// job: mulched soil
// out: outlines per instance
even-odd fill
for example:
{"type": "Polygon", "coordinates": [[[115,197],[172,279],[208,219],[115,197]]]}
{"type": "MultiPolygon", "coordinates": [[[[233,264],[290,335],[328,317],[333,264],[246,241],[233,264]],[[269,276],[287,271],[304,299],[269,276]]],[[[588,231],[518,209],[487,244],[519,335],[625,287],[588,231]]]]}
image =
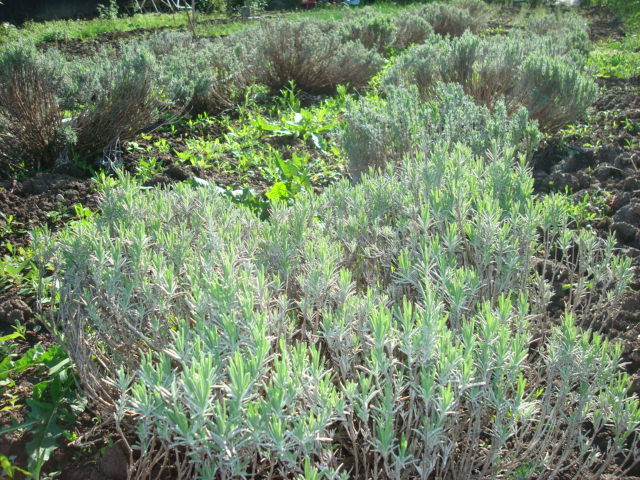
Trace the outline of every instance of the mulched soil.
{"type": "MultiPolygon", "coordinates": [[[[634,380],[632,392],[640,394],[640,77],[627,80],[601,79],[602,92],[594,106],[594,121],[584,137],[562,138],[558,135],[548,140],[534,156],[533,165],[536,193],[543,194],[555,189],[563,192],[566,186],[580,199],[587,193],[593,198],[606,192],[609,200],[600,218],[593,226],[603,235],[615,233],[621,253],[633,258],[634,278],[621,310],[611,325],[602,325],[603,332],[609,337],[622,343],[626,368],[634,380]]],[[[19,227],[18,231],[0,239],[0,256],[6,253],[5,242],[10,241],[15,247],[28,245],[29,237],[26,231],[36,226],[47,225],[54,230],[61,228],[73,215],[73,205],[78,203],[97,210],[99,199],[85,171],[68,166],[40,173],[25,179],[0,182],[0,211],[7,216],[12,214],[19,227]]],[[[66,445],[57,450],[44,471],[61,470],[63,480],[122,480],[126,478],[126,456],[118,443],[109,446],[105,441],[114,437],[109,430],[98,430],[89,438],[101,439],[86,449],[66,445]]],[[[16,289],[0,292],[0,335],[10,332],[12,323],[18,321],[27,326],[30,332],[19,347],[23,352],[38,342],[52,342],[45,331],[38,331],[35,300],[32,296],[19,295],[16,289]]],[[[150,181],[149,185],[162,186],[194,177],[211,178],[221,185],[237,185],[237,178],[232,175],[215,175],[196,167],[189,168],[176,164],[170,153],[162,159],[164,167],[162,174],[150,181]]],[[[55,45],[66,52],[78,55],[87,55],[106,44],[115,44],[123,39],[148,34],[143,30],[101,36],[94,40],[59,42],[55,45]]],[[[620,24],[605,10],[591,10],[593,36],[595,40],[623,35],[620,24]]],[[[17,456],[19,461],[24,461],[24,444],[29,441],[28,435],[15,435],[0,442],[0,454],[17,456]]],[[[88,411],[70,429],[83,433],[95,426],[88,411]]],[[[31,383],[28,373],[18,382],[27,397],[31,383]]],[[[7,426],[13,418],[8,414],[0,413],[0,428],[7,426]]],[[[134,169],[134,157],[124,155],[125,166],[134,169]]],[[[252,186],[262,192],[266,186],[257,179],[252,186]]],[[[640,470],[634,473],[640,479],[640,470]]]]}

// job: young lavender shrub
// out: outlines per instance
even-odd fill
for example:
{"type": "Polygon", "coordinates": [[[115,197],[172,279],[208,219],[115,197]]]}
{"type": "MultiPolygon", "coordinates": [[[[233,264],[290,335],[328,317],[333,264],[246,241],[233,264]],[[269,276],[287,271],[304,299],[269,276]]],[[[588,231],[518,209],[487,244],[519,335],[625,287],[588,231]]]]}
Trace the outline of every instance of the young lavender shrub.
{"type": "Polygon", "coordinates": [[[311,93],[324,93],[332,91],[338,84],[348,84],[354,87],[364,87],[371,77],[381,69],[384,62],[383,58],[375,51],[367,49],[361,42],[349,41],[345,42],[340,31],[328,23],[309,20],[298,21],[267,21],[255,28],[242,33],[251,37],[255,48],[254,54],[258,62],[256,66],[256,78],[258,82],[274,89],[279,89],[287,86],[293,80],[298,88],[311,93]]]}
{"type": "Polygon", "coordinates": [[[555,45],[550,37],[527,37],[518,33],[508,37],[492,38],[482,38],[466,32],[462,37],[446,40],[433,40],[426,44],[413,47],[397,58],[383,74],[382,81],[384,90],[401,85],[417,85],[422,98],[430,98],[437,82],[455,82],[463,86],[464,90],[478,102],[491,108],[503,98],[511,113],[522,106],[527,107],[530,117],[537,120],[544,130],[553,130],[582,116],[595,96],[597,88],[594,82],[580,71],[569,59],[562,47],[555,45]]]}
{"type": "Polygon", "coordinates": [[[549,131],[555,131],[581,117],[596,97],[597,87],[593,81],[575,69],[568,67],[565,61],[561,59],[541,56],[530,56],[522,64],[520,68],[520,79],[507,96],[509,104],[514,108],[518,106],[525,106],[531,117],[537,119],[544,128],[549,131]]]}
{"type": "Polygon", "coordinates": [[[383,99],[377,96],[362,97],[348,103],[341,138],[348,159],[351,176],[356,180],[370,168],[383,169],[389,163],[398,163],[407,155],[414,155],[418,152],[428,153],[438,144],[461,142],[469,146],[474,154],[484,155],[493,150],[515,148],[529,158],[539,143],[541,136],[534,123],[528,120],[526,110],[521,109],[509,117],[505,104],[497,103],[492,114],[488,108],[476,105],[471,97],[465,94],[461,86],[453,84],[436,84],[430,101],[424,103],[416,100],[419,96],[416,86],[406,88],[389,88],[387,97],[383,99]]]}
{"type": "Polygon", "coordinates": [[[416,15],[414,11],[403,11],[393,18],[395,26],[395,35],[391,46],[398,50],[403,50],[412,45],[421,44],[434,35],[433,26],[421,17],[416,15]]]}
{"type": "Polygon", "coordinates": [[[549,479],[569,470],[577,478],[599,478],[618,458],[635,456],[640,420],[638,401],[626,394],[631,382],[620,370],[620,350],[596,334],[578,330],[572,317],[588,305],[615,312],[629,278],[623,268],[611,268],[612,246],[592,233],[569,231],[570,207],[560,200],[533,201],[533,178],[523,158],[514,157],[513,148],[495,151],[490,158],[475,156],[469,146],[443,143],[409,157],[383,174],[365,175],[356,186],[344,180],[319,195],[302,192],[293,206],[275,205],[270,221],[261,222],[246,209],[233,207],[215,186],[148,191],[125,179],[120,187],[104,191],[103,214],[93,222],[78,223],[57,239],[36,239],[43,261],[54,260],[58,302],[52,318],[53,329],[78,366],[83,386],[106,417],[116,413],[136,452],[131,478],[149,478],[164,467],[173,478],[301,476],[312,467],[333,479],[341,471],[354,478],[464,478],[515,477],[549,479]],[[532,335],[547,313],[552,289],[546,275],[538,273],[540,263],[573,276],[566,317],[544,337],[532,335]],[[586,250],[580,259],[559,253],[573,243],[586,250]],[[589,289],[584,285],[594,273],[606,275],[601,286],[589,289]],[[551,247],[538,248],[541,235],[551,247]]]}

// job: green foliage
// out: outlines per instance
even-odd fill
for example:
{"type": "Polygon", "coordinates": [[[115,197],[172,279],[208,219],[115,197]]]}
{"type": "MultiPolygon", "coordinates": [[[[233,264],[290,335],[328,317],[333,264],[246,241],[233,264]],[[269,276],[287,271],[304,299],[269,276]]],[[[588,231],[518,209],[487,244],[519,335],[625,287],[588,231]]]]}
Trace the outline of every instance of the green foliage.
{"type": "MultiPolygon", "coordinates": [[[[85,409],[86,401],[76,388],[74,372],[71,367],[69,358],[59,345],[45,349],[39,343],[18,358],[10,354],[0,362],[0,383],[7,389],[15,385],[15,378],[27,370],[32,370],[45,378],[33,386],[31,397],[25,401],[29,411],[22,422],[2,430],[0,435],[17,430],[27,430],[32,438],[25,446],[28,459],[28,478],[41,479],[42,468],[51,455],[59,446],[58,442],[64,435],[64,424],[72,421],[85,409]]],[[[11,467],[3,465],[3,469],[11,471],[11,467]]],[[[10,337],[2,337],[0,343],[5,341],[10,337]]]]}
{"type": "Polygon", "coordinates": [[[304,142],[310,142],[312,146],[321,151],[325,151],[327,149],[323,134],[335,131],[338,125],[338,121],[334,113],[327,109],[310,109],[301,108],[287,112],[275,121],[270,121],[259,115],[251,119],[251,124],[259,131],[268,133],[268,137],[272,138],[277,137],[288,137],[294,139],[298,139],[304,142]]]}
{"type": "Polygon", "coordinates": [[[270,189],[266,193],[266,197],[272,201],[279,201],[283,200],[291,203],[300,192],[304,190],[311,191],[311,168],[308,155],[298,155],[294,153],[289,160],[284,159],[276,153],[273,158],[272,164],[264,168],[271,170],[271,175],[276,181],[270,189]]]}
{"type": "Polygon", "coordinates": [[[475,155],[487,155],[497,150],[517,149],[526,156],[530,157],[540,141],[540,134],[534,124],[529,122],[523,108],[510,118],[503,103],[497,104],[492,113],[485,107],[476,105],[471,97],[465,95],[461,87],[453,84],[437,84],[431,101],[424,103],[416,100],[419,96],[416,87],[391,89],[387,98],[367,97],[349,103],[342,138],[352,176],[357,179],[370,168],[383,169],[390,163],[398,163],[407,155],[414,155],[420,152],[427,154],[443,142],[452,146],[458,141],[468,146],[475,155]]]}
{"type": "Polygon", "coordinates": [[[394,86],[412,84],[417,85],[422,98],[430,98],[437,82],[456,82],[479,103],[491,108],[503,98],[510,112],[515,112],[521,105],[527,108],[531,117],[537,120],[544,130],[553,130],[579,118],[594,99],[596,84],[573,64],[569,58],[580,58],[580,53],[561,43],[555,44],[550,37],[533,37],[517,34],[506,37],[482,38],[466,32],[459,38],[437,41],[411,48],[405,53],[396,58],[382,76],[382,86],[388,90],[394,86]]]}
{"type": "Polygon", "coordinates": [[[227,13],[227,0],[196,0],[196,8],[201,12],[209,14],[214,13],[227,13]]]}
{"type": "Polygon", "coordinates": [[[109,3],[106,5],[102,4],[98,4],[97,9],[99,19],[108,20],[113,20],[117,19],[119,12],[119,7],[116,0],[109,0],[109,3]]]}
{"type": "Polygon", "coordinates": [[[14,287],[18,287],[18,293],[22,295],[35,293],[39,284],[40,273],[34,262],[34,253],[30,248],[20,247],[14,247],[9,241],[4,245],[9,253],[0,258],[0,291],[5,291],[14,287]]]}
{"type": "Polygon", "coordinates": [[[640,37],[637,33],[628,35],[620,41],[601,42],[590,54],[588,62],[588,66],[595,71],[597,77],[608,78],[612,77],[619,78],[630,78],[640,74],[640,37]]]}
{"type": "Polygon", "coordinates": [[[4,478],[8,478],[11,479],[16,478],[16,474],[21,474],[26,475],[30,474],[28,472],[18,467],[14,466],[8,458],[4,455],[0,455],[0,464],[1,472],[4,478]]]}

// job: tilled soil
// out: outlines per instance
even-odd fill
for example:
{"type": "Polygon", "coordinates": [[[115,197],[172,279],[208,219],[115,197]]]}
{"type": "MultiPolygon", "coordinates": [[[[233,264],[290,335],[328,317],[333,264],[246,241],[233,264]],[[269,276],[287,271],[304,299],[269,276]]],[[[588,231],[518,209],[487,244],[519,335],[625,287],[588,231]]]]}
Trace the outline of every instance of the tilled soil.
{"type": "Polygon", "coordinates": [[[592,225],[602,236],[614,233],[620,253],[633,259],[633,280],[622,307],[612,324],[599,326],[608,337],[622,342],[626,368],[634,380],[632,391],[640,395],[640,170],[640,77],[627,80],[611,79],[599,80],[603,91],[594,106],[594,121],[585,134],[568,139],[557,136],[549,140],[535,155],[533,164],[536,192],[543,194],[552,190],[573,192],[577,201],[588,194],[590,199],[600,199],[600,218],[592,225]]]}

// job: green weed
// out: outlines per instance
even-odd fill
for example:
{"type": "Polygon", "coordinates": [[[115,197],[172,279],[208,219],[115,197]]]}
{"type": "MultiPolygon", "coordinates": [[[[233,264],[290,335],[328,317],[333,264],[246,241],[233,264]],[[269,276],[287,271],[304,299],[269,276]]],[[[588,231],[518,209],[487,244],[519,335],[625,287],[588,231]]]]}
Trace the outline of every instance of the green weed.
{"type": "MultiPolygon", "coordinates": [[[[26,444],[28,478],[41,479],[43,466],[59,446],[58,441],[65,436],[64,424],[73,422],[86,406],[86,399],[76,389],[75,378],[70,359],[58,344],[46,349],[40,343],[18,358],[14,355],[8,355],[0,363],[0,385],[6,388],[13,387],[18,376],[28,371],[39,378],[45,378],[33,386],[31,397],[25,401],[28,411],[23,421],[1,430],[0,435],[19,430],[30,432],[31,440],[26,444]]],[[[14,334],[0,338],[0,344],[20,337],[14,334]]],[[[11,466],[3,464],[3,469],[11,471],[11,466]]]]}

